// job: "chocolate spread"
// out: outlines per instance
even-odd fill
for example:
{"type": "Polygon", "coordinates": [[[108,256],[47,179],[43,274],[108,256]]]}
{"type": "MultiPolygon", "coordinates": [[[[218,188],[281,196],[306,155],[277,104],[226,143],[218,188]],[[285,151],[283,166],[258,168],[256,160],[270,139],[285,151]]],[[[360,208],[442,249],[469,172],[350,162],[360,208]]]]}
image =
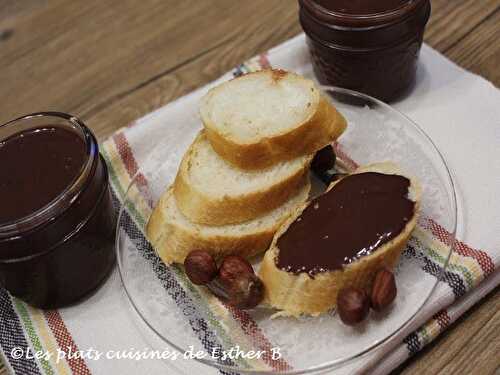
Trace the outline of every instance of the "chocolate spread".
{"type": "Polygon", "coordinates": [[[401,233],[408,221],[414,216],[414,203],[407,198],[410,181],[402,176],[368,172],[348,176],[339,181],[330,191],[314,199],[278,240],[279,254],[276,259],[277,267],[288,272],[297,273],[305,272],[312,277],[318,273],[336,270],[372,252],[401,233]]]}
{"type": "Polygon", "coordinates": [[[2,197],[2,208],[0,212],[0,224],[20,219],[40,209],[50,203],[60,194],[77,178],[87,159],[86,149],[84,142],[78,134],[62,128],[48,126],[15,134],[4,141],[0,143],[0,159],[2,163],[0,170],[0,197],[2,197]]]}

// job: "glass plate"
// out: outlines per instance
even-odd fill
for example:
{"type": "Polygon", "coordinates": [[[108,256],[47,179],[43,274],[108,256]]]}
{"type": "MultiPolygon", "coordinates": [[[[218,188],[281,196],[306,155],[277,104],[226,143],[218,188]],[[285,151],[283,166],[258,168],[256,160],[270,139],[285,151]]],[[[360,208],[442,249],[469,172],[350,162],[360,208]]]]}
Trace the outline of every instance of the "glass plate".
{"type": "MultiPolygon", "coordinates": [[[[358,165],[389,160],[399,164],[404,172],[419,179],[423,188],[421,215],[418,227],[402,256],[396,270],[398,292],[397,299],[390,310],[382,314],[371,313],[366,322],[355,328],[343,325],[334,312],[315,318],[270,318],[276,311],[260,307],[246,312],[228,309],[203,288],[195,287],[187,280],[180,266],[165,266],[144,238],[142,232],[152,209],[167,186],[173,182],[181,157],[201,126],[196,115],[188,115],[182,127],[165,127],[165,139],[151,151],[146,166],[137,173],[127,191],[118,220],[116,249],[122,283],[135,310],[165,346],[173,347],[183,355],[198,352],[197,360],[207,365],[230,371],[245,373],[311,373],[337,367],[387,344],[413,319],[431,295],[446,266],[452,247],[456,226],[456,208],[455,193],[450,173],[442,156],[428,136],[412,121],[386,104],[363,94],[339,88],[323,87],[329,98],[348,121],[349,127],[335,146],[340,165],[348,169],[358,165]],[[436,251],[440,260],[437,267],[430,266],[430,259],[436,259],[436,251]],[[441,238],[436,243],[431,233],[441,238]],[[247,358],[253,352],[259,358],[247,358]]],[[[254,261],[257,268],[260,259],[254,261]]]]}

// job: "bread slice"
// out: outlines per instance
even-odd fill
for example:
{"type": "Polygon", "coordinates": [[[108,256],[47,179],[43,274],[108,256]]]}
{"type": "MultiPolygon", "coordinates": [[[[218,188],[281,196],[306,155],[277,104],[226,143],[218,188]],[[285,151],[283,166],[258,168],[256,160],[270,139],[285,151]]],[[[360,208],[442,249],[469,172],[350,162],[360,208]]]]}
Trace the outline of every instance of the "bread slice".
{"type": "Polygon", "coordinates": [[[216,257],[231,254],[236,254],[246,257],[250,257],[266,250],[269,246],[276,231],[287,218],[292,213],[307,200],[311,184],[307,180],[296,195],[292,197],[281,206],[263,216],[241,224],[218,226],[211,226],[196,224],[188,220],[177,207],[171,187],[164,193],[154,210],[146,227],[147,238],[155,249],[160,257],[166,264],[177,263],[183,263],[185,258],[192,250],[199,249],[209,251],[216,257]]]}
{"type": "Polygon", "coordinates": [[[296,74],[280,70],[265,70],[247,74],[224,83],[210,90],[201,100],[200,113],[208,138],[216,152],[222,157],[242,169],[261,169],[281,161],[295,158],[302,155],[311,154],[325,146],[340,136],[347,126],[343,117],[322,94],[314,82],[296,74]]]}
{"type": "MultiPolygon", "coordinates": [[[[394,268],[417,222],[421,190],[417,181],[413,178],[407,177],[410,181],[408,198],[415,202],[415,209],[413,217],[409,220],[401,233],[390,241],[384,244],[371,254],[359,259],[339,270],[318,273],[312,278],[304,273],[295,274],[281,270],[276,266],[275,259],[280,252],[276,245],[278,239],[304,210],[307,204],[302,205],[294,214],[290,216],[276,234],[270,249],[266,252],[260,269],[259,274],[266,288],[265,301],[274,308],[282,310],[281,315],[298,316],[303,314],[316,316],[335,307],[338,292],[345,286],[351,286],[368,289],[377,270],[383,267],[394,268]]],[[[398,167],[391,163],[378,163],[359,168],[353,173],[374,172],[403,175],[398,167]]],[[[336,182],[330,185],[329,189],[333,188],[336,182]]]]}
{"type": "Polygon", "coordinates": [[[196,223],[211,225],[221,225],[245,222],[260,216],[278,207],[284,203],[302,187],[307,176],[312,156],[302,156],[289,161],[280,162],[263,170],[253,171],[247,171],[236,168],[224,160],[215,152],[206,138],[203,130],[197,137],[183,158],[174,185],[174,195],[179,209],[187,218],[196,223]]]}

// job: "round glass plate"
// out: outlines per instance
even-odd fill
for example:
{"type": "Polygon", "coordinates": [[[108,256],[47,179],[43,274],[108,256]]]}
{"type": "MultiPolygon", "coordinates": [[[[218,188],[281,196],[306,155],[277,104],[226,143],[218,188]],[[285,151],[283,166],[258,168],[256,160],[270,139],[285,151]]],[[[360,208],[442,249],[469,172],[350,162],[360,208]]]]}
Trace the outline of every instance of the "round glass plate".
{"type": "MultiPolygon", "coordinates": [[[[128,297],[140,316],[166,347],[170,347],[209,366],[240,373],[313,373],[340,366],[396,339],[401,340],[402,329],[407,326],[429,298],[446,266],[450,254],[456,227],[456,204],[454,187],[445,161],[428,136],[412,121],[386,104],[360,93],[332,87],[322,87],[326,94],[348,121],[348,128],[335,145],[339,165],[348,170],[363,164],[385,161],[392,161],[400,165],[405,174],[417,177],[423,188],[420,221],[402,256],[396,270],[398,293],[395,304],[383,314],[371,313],[366,322],[356,327],[349,327],[342,324],[334,311],[319,317],[287,318],[271,318],[276,311],[262,307],[249,311],[230,310],[203,288],[193,286],[186,278],[180,266],[165,266],[142,235],[148,218],[164,190],[173,182],[181,157],[201,127],[194,110],[180,126],[165,126],[165,138],[155,141],[158,146],[151,150],[144,168],[137,173],[127,191],[119,216],[116,247],[120,274],[128,297]]],[[[258,267],[259,258],[253,262],[258,267]]]]}

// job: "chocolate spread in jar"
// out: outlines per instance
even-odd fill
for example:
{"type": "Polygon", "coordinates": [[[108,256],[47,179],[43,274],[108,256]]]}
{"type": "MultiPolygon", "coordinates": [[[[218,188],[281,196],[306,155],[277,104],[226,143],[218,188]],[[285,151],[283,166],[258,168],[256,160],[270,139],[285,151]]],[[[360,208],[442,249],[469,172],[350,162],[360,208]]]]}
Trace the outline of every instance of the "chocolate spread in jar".
{"type": "Polygon", "coordinates": [[[350,263],[377,250],[380,246],[394,238],[401,233],[414,214],[414,202],[407,198],[410,181],[402,176],[368,172],[348,176],[339,181],[330,191],[314,199],[278,240],[279,253],[275,261],[278,268],[293,273],[306,273],[313,278],[316,273],[337,270],[350,263]]]}
{"type": "Polygon", "coordinates": [[[2,199],[2,208],[0,212],[0,224],[20,219],[44,207],[56,198],[77,178],[87,159],[85,143],[77,133],[58,127],[46,126],[15,134],[0,143],[0,158],[3,162],[0,171],[0,195],[2,199]]]}

